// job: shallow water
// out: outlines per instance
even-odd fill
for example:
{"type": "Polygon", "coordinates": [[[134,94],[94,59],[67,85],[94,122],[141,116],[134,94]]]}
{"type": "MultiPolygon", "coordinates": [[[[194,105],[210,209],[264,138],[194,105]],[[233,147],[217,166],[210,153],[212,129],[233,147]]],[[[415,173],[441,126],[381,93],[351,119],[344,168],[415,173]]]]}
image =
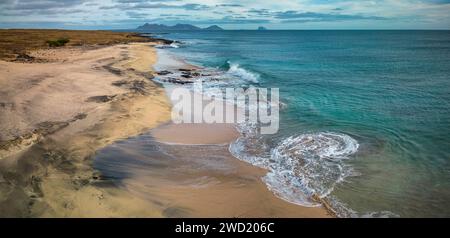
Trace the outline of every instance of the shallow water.
{"type": "Polygon", "coordinates": [[[306,209],[280,200],[267,190],[265,185],[261,180],[264,171],[236,159],[228,153],[228,145],[202,145],[168,144],[155,141],[151,132],[119,141],[97,152],[94,162],[94,167],[102,172],[102,178],[114,183],[134,196],[145,199],[155,211],[165,217],[322,217],[327,215],[323,209],[306,209]]]}
{"type": "Polygon", "coordinates": [[[276,135],[263,136],[252,134],[252,128],[241,125],[240,129],[247,132],[246,136],[231,145],[229,150],[238,158],[271,171],[264,177],[268,187],[278,196],[288,201],[308,206],[316,205],[310,199],[311,194],[318,194],[330,201],[341,216],[450,217],[450,89],[450,31],[221,31],[217,32],[182,32],[166,34],[162,37],[183,41],[177,48],[165,49],[189,62],[203,66],[208,70],[221,73],[220,82],[211,83],[210,87],[225,87],[247,85],[279,88],[283,105],[280,115],[280,130],[276,135]]]}

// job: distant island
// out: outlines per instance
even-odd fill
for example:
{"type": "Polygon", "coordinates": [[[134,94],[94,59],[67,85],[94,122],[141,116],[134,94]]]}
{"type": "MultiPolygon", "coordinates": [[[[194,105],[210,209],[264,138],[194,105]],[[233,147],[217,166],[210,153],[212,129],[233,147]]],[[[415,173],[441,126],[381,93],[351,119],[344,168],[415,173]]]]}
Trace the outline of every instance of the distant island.
{"type": "Polygon", "coordinates": [[[151,24],[147,23],[143,25],[138,27],[137,26],[137,30],[159,31],[182,31],[186,30],[191,31],[199,30],[212,31],[216,31],[225,30],[217,25],[213,25],[205,28],[201,28],[190,24],[178,24],[171,26],[166,25],[162,24],[151,24]]]}
{"type": "Polygon", "coordinates": [[[266,30],[268,29],[262,26],[259,26],[257,30],[266,30]]]}

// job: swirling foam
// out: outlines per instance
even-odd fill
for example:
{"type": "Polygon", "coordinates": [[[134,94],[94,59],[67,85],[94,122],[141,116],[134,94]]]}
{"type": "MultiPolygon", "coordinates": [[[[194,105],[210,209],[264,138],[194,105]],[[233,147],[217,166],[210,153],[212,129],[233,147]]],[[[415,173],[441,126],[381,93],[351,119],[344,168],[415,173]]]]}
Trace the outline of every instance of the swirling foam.
{"type": "Polygon", "coordinates": [[[236,157],[240,159],[269,170],[263,180],[271,191],[279,197],[289,202],[305,206],[315,206],[319,205],[311,199],[314,194],[324,198],[332,192],[336,184],[342,181],[348,176],[353,174],[352,168],[344,163],[344,160],[356,152],[359,146],[358,142],[349,136],[344,134],[329,132],[322,132],[318,133],[303,134],[298,136],[286,138],[273,149],[268,156],[255,156],[254,153],[249,153],[248,142],[253,143],[256,138],[244,132],[246,138],[240,138],[230,146],[230,152],[236,157]]]}

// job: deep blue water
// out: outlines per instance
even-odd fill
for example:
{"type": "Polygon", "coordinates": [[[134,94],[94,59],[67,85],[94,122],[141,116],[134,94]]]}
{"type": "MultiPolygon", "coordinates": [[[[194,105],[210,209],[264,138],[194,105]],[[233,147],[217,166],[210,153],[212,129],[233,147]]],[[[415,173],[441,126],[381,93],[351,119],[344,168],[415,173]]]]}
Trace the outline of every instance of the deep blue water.
{"type": "MultiPolygon", "coordinates": [[[[350,146],[347,136],[358,144],[357,151],[337,160],[313,154],[310,159],[328,164],[317,164],[294,155],[281,154],[298,161],[293,166],[300,166],[299,171],[294,171],[288,176],[297,176],[302,173],[310,177],[272,182],[273,186],[290,187],[285,191],[274,189],[275,193],[291,201],[296,194],[289,190],[308,187],[303,193],[309,192],[323,194],[344,216],[363,215],[420,216],[450,217],[450,31],[221,31],[213,32],[200,31],[196,32],[180,32],[161,35],[162,37],[182,41],[181,47],[169,50],[201,66],[222,69],[235,65],[258,78],[256,86],[280,88],[281,99],[285,105],[280,112],[280,130],[277,134],[240,142],[249,144],[241,145],[239,153],[249,154],[249,148],[257,146],[254,140],[262,140],[270,149],[262,149],[260,156],[273,161],[280,157],[274,157],[274,151],[306,148],[305,136],[319,143],[319,151],[336,142],[340,146],[350,146]],[[335,173],[345,173],[340,182],[335,173]]],[[[286,168],[271,164],[273,169],[286,168]]],[[[270,176],[265,181],[270,185],[270,176]]],[[[278,173],[271,176],[283,176],[278,173]]]]}

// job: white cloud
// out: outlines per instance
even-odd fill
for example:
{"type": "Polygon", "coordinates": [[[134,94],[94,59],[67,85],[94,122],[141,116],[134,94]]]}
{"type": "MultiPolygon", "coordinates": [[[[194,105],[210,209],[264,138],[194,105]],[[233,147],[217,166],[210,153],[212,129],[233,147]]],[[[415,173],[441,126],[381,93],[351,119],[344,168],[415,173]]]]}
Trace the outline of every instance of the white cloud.
{"type": "Polygon", "coordinates": [[[337,28],[341,29],[364,28],[450,28],[450,1],[444,0],[360,0],[356,1],[342,0],[281,0],[275,1],[255,0],[115,0],[3,0],[0,4],[0,27],[25,26],[20,24],[36,22],[46,22],[51,27],[70,22],[71,27],[76,28],[78,23],[81,28],[92,23],[96,27],[106,28],[110,27],[119,28],[127,28],[136,26],[150,20],[162,23],[172,23],[176,21],[185,21],[203,25],[213,22],[229,28],[254,28],[257,21],[274,28],[296,28],[300,29],[311,28],[337,28]],[[288,22],[280,20],[276,15],[288,11],[307,14],[298,14],[298,20],[293,19],[288,22]],[[316,18],[307,19],[308,14],[316,18]],[[231,22],[230,19],[239,19],[231,22]]]}

